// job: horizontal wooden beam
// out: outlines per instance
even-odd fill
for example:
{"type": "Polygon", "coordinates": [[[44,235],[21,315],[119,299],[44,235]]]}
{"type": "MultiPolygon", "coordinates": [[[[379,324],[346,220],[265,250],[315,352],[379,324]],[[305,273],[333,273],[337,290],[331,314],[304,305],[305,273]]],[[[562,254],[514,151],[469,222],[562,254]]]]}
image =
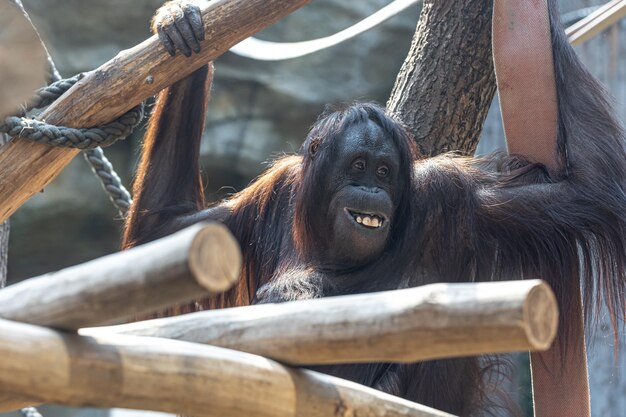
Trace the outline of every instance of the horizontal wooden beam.
{"type": "MultiPolygon", "coordinates": [[[[19,395],[11,393],[1,388],[0,395],[0,413],[3,413],[21,409],[24,408],[34,406],[41,403],[31,398],[30,399],[25,395],[19,395]]],[[[0,389],[2,386],[0,383],[0,389]]]]}
{"type": "Polygon", "coordinates": [[[626,0],[613,0],[603,5],[588,16],[567,28],[565,32],[573,46],[575,46],[583,43],[589,40],[616,23],[626,16],[626,0]]]}
{"type": "Polygon", "coordinates": [[[293,369],[262,357],[221,348],[171,340],[116,335],[95,337],[64,334],[47,328],[0,320],[0,389],[20,394],[36,395],[40,402],[78,406],[103,407],[118,407],[159,411],[199,417],[239,417],[244,416],[267,417],[326,417],[331,416],[442,417],[450,415],[360,385],[311,371],[293,369]]]}
{"type": "Polygon", "coordinates": [[[150,313],[174,304],[225,291],[235,283],[241,271],[241,257],[239,245],[224,225],[215,224],[197,224],[172,235],[150,243],[39,277],[27,280],[0,290],[0,317],[17,321],[65,329],[72,329],[133,319],[138,315],[150,313]]]}
{"type": "MultiPolygon", "coordinates": [[[[237,43],[286,16],[311,0],[215,0],[201,2],[203,19],[207,38],[201,42],[202,51],[187,59],[181,53],[172,58],[159,43],[157,37],[153,36],[135,47],[121,52],[111,60],[89,73],[65,94],[42,113],[40,117],[50,123],[74,127],[91,127],[111,121],[149,97],[219,56],[237,43]]],[[[74,149],[62,149],[17,139],[0,149],[0,222],[6,219],[29,198],[40,191],[57,176],[79,151],[74,149]]]]}
{"type": "Polygon", "coordinates": [[[182,316],[140,322],[124,325],[80,330],[83,335],[99,335],[113,333],[168,338],[225,347],[269,357],[281,362],[294,365],[371,362],[410,362],[430,359],[476,355],[501,352],[547,350],[556,335],[558,315],[557,303],[549,285],[537,280],[492,283],[438,284],[403,290],[301,301],[281,304],[261,305],[195,313],[182,316]]]}

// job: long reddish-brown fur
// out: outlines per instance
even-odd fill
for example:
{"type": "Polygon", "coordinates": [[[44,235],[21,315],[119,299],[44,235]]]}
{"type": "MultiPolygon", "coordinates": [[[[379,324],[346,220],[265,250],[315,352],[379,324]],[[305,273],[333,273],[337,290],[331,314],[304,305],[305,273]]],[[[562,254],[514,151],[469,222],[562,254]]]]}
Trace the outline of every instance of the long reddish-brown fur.
{"type": "MultiPolygon", "coordinates": [[[[626,153],[624,132],[613,111],[603,87],[582,66],[560,28],[554,2],[550,0],[550,10],[559,111],[558,152],[565,161],[564,170],[556,172],[518,156],[495,154],[481,160],[445,155],[429,159],[418,159],[410,134],[381,108],[368,104],[359,104],[323,115],[310,132],[300,154],[279,159],[250,186],[227,201],[198,212],[203,200],[199,177],[198,156],[211,71],[205,68],[162,93],[152,116],[134,189],[135,198],[124,237],[124,248],[144,243],[197,221],[211,219],[224,222],[240,242],[244,257],[243,276],[234,289],[217,298],[178,310],[244,305],[259,301],[277,301],[398,288],[440,282],[532,278],[547,279],[556,292],[561,308],[561,331],[571,336],[575,330],[567,321],[576,298],[571,296],[582,282],[588,319],[602,301],[608,304],[616,327],[624,315],[626,288],[626,153]],[[346,127],[369,120],[378,124],[399,151],[403,181],[396,185],[403,193],[389,243],[381,258],[353,271],[337,273],[326,267],[318,249],[324,245],[324,228],[317,215],[329,199],[323,186],[337,140],[346,127]]],[[[320,370],[357,381],[400,396],[461,415],[471,415],[485,405],[485,369],[474,357],[416,364],[365,364],[325,367],[320,370]]]]}

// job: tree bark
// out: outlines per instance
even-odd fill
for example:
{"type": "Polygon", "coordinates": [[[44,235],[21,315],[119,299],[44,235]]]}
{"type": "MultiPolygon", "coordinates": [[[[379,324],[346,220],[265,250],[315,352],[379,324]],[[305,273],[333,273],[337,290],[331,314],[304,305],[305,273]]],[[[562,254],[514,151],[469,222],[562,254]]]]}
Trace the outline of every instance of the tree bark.
{"type": "Polygon", "coordinates": [[[491,37],[492,0],[425,0],[420,18],[409,53],[399,73],[387,105],[388,109],[397,115],[410,128],[422,153],[426,156],[433,156],[446,151],[458,151],[465,155],[474,155],[481,130],[496,89],[492,58],[491,37]]]}
{"type": "MultiPolygon", "coordinates": [[[[484,123],[496,90],[495,74],[492,53],[492,28],[493,0],[424,0],[423,8],[409,52],[399,72],[386,108],[400,118],[412,133],[423,156],[428,157],[454,150],[466,156],[474,155],[484,123]]],[[[498,409],[494,414],[500,414],[504,410],[498,409]]]]}

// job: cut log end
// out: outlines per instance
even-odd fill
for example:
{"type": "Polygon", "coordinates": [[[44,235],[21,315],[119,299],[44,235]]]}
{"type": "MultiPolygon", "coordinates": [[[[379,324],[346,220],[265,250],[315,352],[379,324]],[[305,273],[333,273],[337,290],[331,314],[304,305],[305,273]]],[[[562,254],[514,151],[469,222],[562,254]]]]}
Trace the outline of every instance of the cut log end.
{"type": "Polygon", "coordinates": [[[549,285],[540,281],[537,285],[531,288],[526,298],[523,308],[523,314],[525,325],[525,330],[530,344],[533,350],[543,351],[549,349],[556,336],[558,324],[558,306],[555,295],[549,285]]]}
{"type": "Polygon", "coordinates": [[[198,283],[211,292],[220,293],[229,289],[237,280],[240,275],[242,266],[242,258],[239,244],[226,227],[220,224],[207,224],[197,234],[191,244],[189,251],[189,263],[191,271],[198,283]]]}

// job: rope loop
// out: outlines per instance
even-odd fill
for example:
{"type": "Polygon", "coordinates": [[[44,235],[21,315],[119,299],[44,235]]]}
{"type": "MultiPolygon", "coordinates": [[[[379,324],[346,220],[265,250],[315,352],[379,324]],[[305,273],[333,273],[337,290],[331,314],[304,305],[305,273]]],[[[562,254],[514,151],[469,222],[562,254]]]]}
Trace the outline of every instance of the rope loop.
{"type": "Polygon", "coordinates": [[[73,77],[57,81],[36,91],[35,95],[23,109],[20,115],[7,117],[0,123],[0,133],[5,133],[11,136],[59,147],[72,148],[86,150],[109,146],[119,140],[126,138],[142,120],[144,116],[144,102],[137,106],[110,123],[101,126],[89,128],[73,128],[49,124],[44,121],[23,116],[29,111],[48,106],[68,90],[82,78],[82,73],[73,77]]]}
{"type": "Polygon", "coordinates": [[[72,128],[61,126],[57,126],[25,116],[31,110],[47,107],[72,87],[82,78],[84,74],[79,74],[67,79],[60,79],[53,67],[52,78],[57,80],[47,86],[39,89],[29,101],[21,110],[19,115],[8,117],[0,121],[0,133],[5,133],[11,136],[59,147],[83,149],[86,160],[90,163],[95,174],[99,179],[112,202],[119,211],[123,218],[132,203],[131,195],[122,184],[121,180],[104,154],[101,148],[109,146],[119,140],[126,138],[140,123],[144,117],[144,102],[139,105],[112,122],[95,128],[72,128]]]}
{"type": "Polygon", "coordinates": [[[46,107],[49,105],[72,87],[78,81],[83,78],[83,74],[81,73],[66,79],[61,79],[37,90],[29,102],[29,105],[27,111],[34,109],[38,109],[46,107]]]}

